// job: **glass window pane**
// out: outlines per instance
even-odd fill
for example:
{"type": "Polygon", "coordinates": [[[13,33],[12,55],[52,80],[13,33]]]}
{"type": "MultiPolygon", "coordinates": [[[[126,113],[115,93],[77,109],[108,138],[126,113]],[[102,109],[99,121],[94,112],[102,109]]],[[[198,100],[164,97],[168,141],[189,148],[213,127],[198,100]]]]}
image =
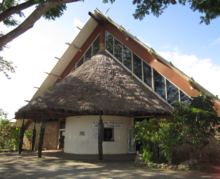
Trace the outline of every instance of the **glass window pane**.
{"type": "Polygon", "coordinates": [[[77,68],[81,66],[83,63],[83,59],[84,55],[79,61],[77,64],[77,68]]]}
{"type": "Polygon", "coordinates": [[[122,62],[122,45],[119,41],[115,39],[115,43],[114,50],[115,48],[114,54],[115,52],[114,56],[121,62],[122,62]]]}
{"type": "Polygon", "coordinates": [[[94,42],[93,45],[93,51],[92,55],[96,55],[99,51],[100,39],[100,34],[94,42]]]}
{"type": "Polygon", "coordinates": [[[186,105],[190,103],[191,99],[184,93],[181,91],[180,92],[180,99],[182,104],[186,106],[186,105]]]}
{"type": "Polygon", "coordinates": [[[166,99],[165,96],[165,81],[164,77],[157,72],[158,71],[153,70],[154,74],[154,82],[155,92],[163,98],[166,99]]]}
{"type": "Polygon", "coordinates": [[[131,72],[132,70],[132,66],[131,51],[129,49],[124,46],[123,49],[123,56],[124,64],[131,72]]]}
{"type": "Polygon", "coordinates": [[[85,62],[91,59],[91,49],[92,51],[91,47],[92,49],[91,45],[90,47],[85,54],[85,62]]]}
{"type": "Polygon", "coordinates": [[[113,53],[113,36],[111,35],[106,31],[106,48],[112,55],[113,53]]]}
{"type": "Polygon", "coordinates": [[[134,74],[137,76],[142,80],[142,68],[141,59],[137,56],[134,54],[133,55],[133,60],[134,74]]]}
{"type": "Polygon", "coordinates": [[[144,81],[148,86],[152,87],[152,73],[151,68],[147,63],[143,62],[144,76],[144,81]]]}
{"type": "Polygon", "coordinates": [[[102,141],[114,141],[114,135],[113,128],[104,128],[104,140],[102,141]]]}
{"type": "Polygon", "coordinates": [[[173,106],[173,105],[175,101],[179,101],[179,97],[178,88],[173,85],[172,83],[167,80],[166,79],[167,94],[167,100],[169,104],[173,106]]]}

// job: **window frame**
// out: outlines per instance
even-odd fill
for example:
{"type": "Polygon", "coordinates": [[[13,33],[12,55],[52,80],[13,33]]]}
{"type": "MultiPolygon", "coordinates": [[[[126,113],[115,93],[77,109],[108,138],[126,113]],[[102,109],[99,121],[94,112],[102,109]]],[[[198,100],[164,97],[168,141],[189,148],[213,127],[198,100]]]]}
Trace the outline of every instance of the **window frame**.
{"type": "Polygon", "coordinates": [[[114,128],[108,127],[104,127],[103,136],[103,142],[114,142],[115,141],[114,134],[114,128]],[[113,140],[105,140],[105,129],[111,129],[112,131],[112,136],[113,140]]]}

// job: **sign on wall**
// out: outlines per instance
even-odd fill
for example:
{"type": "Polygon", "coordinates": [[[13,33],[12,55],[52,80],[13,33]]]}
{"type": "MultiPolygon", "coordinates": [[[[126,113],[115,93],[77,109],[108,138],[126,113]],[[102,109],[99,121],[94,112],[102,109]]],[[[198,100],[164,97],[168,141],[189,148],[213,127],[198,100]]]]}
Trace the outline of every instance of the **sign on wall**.
{"type": "MultiPolygon", "coordinates": [[[[123,128],[123,122],[117,121],[103,121],[105,129],[106,128],[123,128]]],[[[98,128],[98,122],[100,121],[93,121],[92,124],[93,129],[94,128],[98,128]]]]}

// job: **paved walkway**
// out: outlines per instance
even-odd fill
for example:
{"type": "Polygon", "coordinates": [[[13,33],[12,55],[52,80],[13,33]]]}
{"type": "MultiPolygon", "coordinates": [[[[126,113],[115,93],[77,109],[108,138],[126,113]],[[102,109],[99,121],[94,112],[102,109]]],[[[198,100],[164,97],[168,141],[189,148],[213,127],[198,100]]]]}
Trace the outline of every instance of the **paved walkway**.
{"type": "Polygon", "coordinates": [[[37,158],[37,152],[24,152],[20,155],[14,152],[10,153],[0,153],[0,178],[4,178],[29,179],[60,179],[67,178],[65,179],[82,178],[101,178],[105,179],[112,178],[124,178],[143,179],[147,178],[154,179],[152,178],[165,179],[181,179],[185,178],[189,179],[208,178],[212,179],[215,178],[220,178],[219,176],[200,172],[182,171],[166,170],[154,169],[150,169],[143,167],[137,167],[133,165],[134,160],[134,155],[123,155],[105,156],[104,160],[101,162],[97,160],[97,156],[85,155],[79,155],[65,154],[62,152],[58,152],[44,151],[41,159],[37,158]]]}

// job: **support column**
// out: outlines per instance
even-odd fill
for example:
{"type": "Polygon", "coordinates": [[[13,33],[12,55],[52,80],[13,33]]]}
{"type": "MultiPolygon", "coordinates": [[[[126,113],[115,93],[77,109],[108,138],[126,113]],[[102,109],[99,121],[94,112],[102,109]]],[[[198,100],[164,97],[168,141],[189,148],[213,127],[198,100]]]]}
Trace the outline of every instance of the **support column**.
{"type": "Polygon", "coordinates": [[[45,126],[44,115],[45,111],[43,111],[42,114],[42,116],[40,124],[40,135],[38,149],[38,158],[41,158],[42,152],[43,140],[44,136],[45,126]]]}
{"type": "Polygon", "coordinates": [[[35,120],[33,132],[32,141],[32,152],[34,149],[36,136],[36,118],[35,120]]]}
{"type": "Polygon", "coordinates": [[[100,119],[98,125],[98,148],[99,156],[99,160],[102,160],[103,158],[103,146],[102,146],[104,135],[103,137],[104,133],[104,125],[103,121],[101,117],[101,113],[100,115],[100,119]]]}
{"type": "Polygon", "coordinates": [[[23,142],[23,140],[25,129],[24,124],[25,114],[23,114],[22,128],[21,126],[20,131],[20,136],[19,149],[19,154],[21,154],[23,142]]]}
{"type": "Polygon", "coordinates": [[[101,25],[100,29],[101,27],[100,36],[100,51],[105,51],[105,29],[104,25],[101,25]]]}

